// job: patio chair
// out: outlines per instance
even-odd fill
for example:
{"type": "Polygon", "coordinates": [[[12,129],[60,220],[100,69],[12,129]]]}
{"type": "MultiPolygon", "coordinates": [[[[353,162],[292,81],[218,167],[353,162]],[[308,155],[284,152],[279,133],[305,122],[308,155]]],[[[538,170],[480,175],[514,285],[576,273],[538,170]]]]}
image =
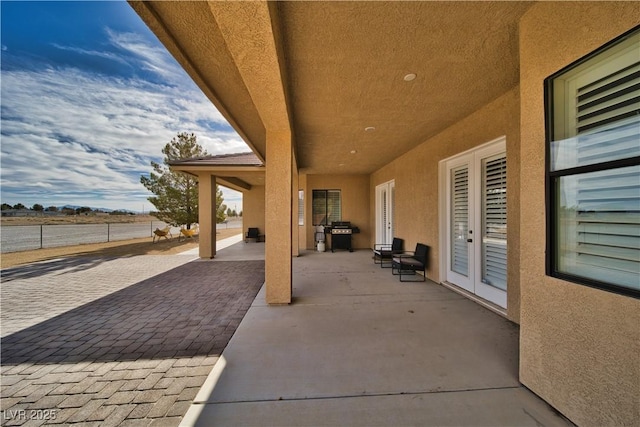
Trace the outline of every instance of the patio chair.
{"type": "Polygon", "coordinates": [[[260,242],[265,236],[260,234],[260,233],[258,228],[248,228],[248,230],[246,234],[245,235],[245,243],[247,243],[249,239],[255,239],[256,242],[260,242]]]}
{"type": "Polygon", "coordinates": [[[404,240],[399,238],[394,237],[391,244],[386,243],[384,244],[375,244],[373,249],[374,261],[375,264],[380,264],[381,268],[388,268],[392,267],[392,256],[395,254],[399,254],[404,252],[404,240]],[[385,263],[385,260],[389,262],[385,263]]]}
{"type": "Polygon", "coordinates": [[[199,232],[199,228],[197,224],[193,228],[189,229],[182,227],[181,226],[180,232],[180,236],[178,237],[178,241],[179,241],[183,238],[185,239],[190,238],[195,240],[195,236],[197,236],[199,232]]]}
{"type": "Polygon", "coordinates": [[[400,282],[413,281],[421,281],[419,280],[403,280],[403,276],[419,276],[416,272],[422,272],[422,281],[426,281],[426,269],[428,261],[428,257],[429,247],[418,242],[414,252],[408,252],[401,254],[396,254],[392,256],[392,274],[400,276],[400,282]]]}
{"type": "Polygon", "coordinates": [[[154,233],[153,238],[153,243],[155,243],[155,240],[157,236],[159,242],[162,237],[163,237],[168,240],[173,237],[172,236],[171,231],[171,226],[166,226],[166,227],[162,229],[156,228],[153,233],[154,233]]]}

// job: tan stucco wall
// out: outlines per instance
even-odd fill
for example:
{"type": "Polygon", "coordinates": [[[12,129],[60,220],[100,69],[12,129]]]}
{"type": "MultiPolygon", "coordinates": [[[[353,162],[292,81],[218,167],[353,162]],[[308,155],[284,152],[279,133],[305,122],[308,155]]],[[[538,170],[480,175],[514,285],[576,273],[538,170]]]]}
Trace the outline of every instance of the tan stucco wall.
{"type": "MultiPolygon", "coordinates": [[[[436,282],[440,282],[439,258],[442,252],[439,246],[440,235],[438,202],[439,186],[438,165],[440,161],[502,136],[506,136],[508,174],[507,178],[508,186],[507,206],[508,214],[508,288],[507,317],[515,322],[519,322],[519,239],[519,90],[514,88],[499,98],[372,174],[370,189],[371,230],[375,230],[375,187],[391,179],[395,179],[395,208],[394,213],[396,236],[405,239],[405,249],[412,250],[418,241],[431,247],[427,276],[436,282]]],[[[372,232],[370,245],[374,245],[375,233],[372,232]]]]}
{"type": "Polygon", "coordinates": [[[249,190],[242,191],[243,199],[243,233],[246,233],[249,227],[258,227],[261,233],[264,234],[266,230],[265,225],[265,186],[254,186],[249,190]]]}
{"type": "MultiPolygon", "coordinates": [[[[361,249],[370,248],[369,244],[371,237],[371,233],[369,213],[369,176],[365,175],[307,175],[307,183],[305,191],[305,225],[307,245],[307,249],[313,249],[315,228],[312,224],[312,193],[314,189],[341,190],[342,216],[342,221],[350,221],[352,225],[360,228],[360,233],[352,236],[352,245],[354,249],[361,249]]],[[[327,251],[329,242],[330,236],[327,240],[327,251]]]]}
{"type": "Polygon", "coordinates": [[[522,131],[521,158],[522,185],[521,192],[521,296],[520,381],[579,426],[606,426],[639,425],[640,419],[640,304],[638,300],[555,279],[545,275],[545,142],[543,80],[554,73],[640,23],[640,3],[611,3],[589,2],[543,3],[534,6],[523,18],[520,26],[521,90],[521,127],[522,131]]]}

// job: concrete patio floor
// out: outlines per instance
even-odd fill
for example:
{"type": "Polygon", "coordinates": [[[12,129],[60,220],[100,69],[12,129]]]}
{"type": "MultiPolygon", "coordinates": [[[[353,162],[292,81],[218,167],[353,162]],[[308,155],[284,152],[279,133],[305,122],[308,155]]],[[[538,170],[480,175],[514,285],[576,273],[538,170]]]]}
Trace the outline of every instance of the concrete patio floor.
{"type": "Polygon", "coordinates": [[[182,420],[182,426],[374,426],[378,425],[395,426],[565,426],[573,425],[518,382],[518,326],[473,302],[433,282],[401,283],[389,271],[373,264],[369,251],[322,253],[307,251],[294,260],[294,303],[289,306],[266,306],[263,287],[182,420]]]}

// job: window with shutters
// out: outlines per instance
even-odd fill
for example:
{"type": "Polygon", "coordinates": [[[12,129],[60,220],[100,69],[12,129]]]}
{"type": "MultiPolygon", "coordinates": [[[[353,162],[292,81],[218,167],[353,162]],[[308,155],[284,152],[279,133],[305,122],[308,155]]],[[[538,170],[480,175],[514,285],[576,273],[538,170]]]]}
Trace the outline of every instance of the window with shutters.
{"type": "Polygon", "coordinates": [[[312,195],[312,209],[313,225],[331,225],[332,222],[337,221],[341,221],[341,190],[313,190],[312,195]]]}
{"type": "Polygon", "coordinates": [[[304,223],[304,190],[299,190],[298,193],[298,225],[303,227],[304,223]]]}
{"type": "Polygon", "coordinates": [[[627,295],[640,297],[640,30],[635,29],[582,60],[546,79],[548,160],[547,189],[547,273],[553,276],[627,295]]]}

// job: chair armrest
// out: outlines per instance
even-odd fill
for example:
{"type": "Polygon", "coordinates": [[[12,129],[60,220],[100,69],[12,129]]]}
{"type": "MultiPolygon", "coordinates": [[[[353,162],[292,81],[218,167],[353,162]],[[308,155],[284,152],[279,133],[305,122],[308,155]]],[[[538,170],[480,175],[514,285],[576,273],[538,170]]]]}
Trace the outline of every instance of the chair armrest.
{"type": "Polygon", "coordinates": [[[392,245],[390,244],[386,244],[386,243],[384,244],[374,244],[374,250],[389,250],[389,252],[392,248],[392,245]]]}
{"type": "Polygon", "coordinates": [[[403,258],[409,258],[414,257],[415,253],[416,252],[410,251],[403,251],[401,252],[395,252],[394,255],[403,258]]]}

